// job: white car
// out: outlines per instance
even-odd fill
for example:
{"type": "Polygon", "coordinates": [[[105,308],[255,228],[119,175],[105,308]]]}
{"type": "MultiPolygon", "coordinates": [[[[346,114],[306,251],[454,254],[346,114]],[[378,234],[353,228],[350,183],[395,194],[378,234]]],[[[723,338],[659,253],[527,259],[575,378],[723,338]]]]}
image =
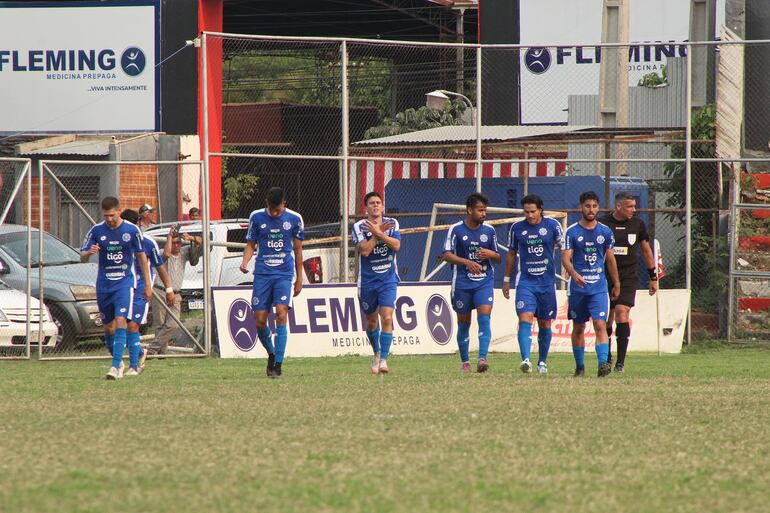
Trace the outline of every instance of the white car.
{"type": "MultiPolygon", "coordinates": [[[[212,246],[208,260],[211,264],[211,283],[215,286],[251,285],[254,277],[250,274],[244,274],[239,270],[243,255],[243,249],[238,247],[226,247],[220,243],[244,243],[248,229],[248,219],[235,219],[232,220],[211,221],[210,225],[212,246]]],[[[324,247],[312,246],[303,249],[303,284],[326,283],[339,282],[339,251],[333,243],[324,247]]],[[[196,267],[187,265],[181,290],[183,310],[203,308],[203,256],[196,267]]],[[[175,223],[164,223],[145,230],[143,235],[155,237],[162,249],[170,229],[175,223]]],[[[201,236],[202,228],[200,222],[191,223],[180,223],[179,233],[201,236]]],[[[328,236],[329,233],[310,227],[306,229],[306,239],[328,236]]],[[[254,259],[249,264],[249,269],[253,271],[254,259]]]]}
{"type": "MultiPolygon", "coordinates": [[[[26,345],[27,298],[26,294],[7,286],[4,282],[0,281],[0,347],[21,347],[26,345]]],[[[58,329],[46,307],[44,307],[42,328],[43,334],[43,346],[54,347],[57,339],[58,329]]],[[[32,323],[30,327],[30,344],[37,344],[39,339],[40,321],[39,302],[37,298],[31,297],[31,303],[30,316],[32,323]]]]}

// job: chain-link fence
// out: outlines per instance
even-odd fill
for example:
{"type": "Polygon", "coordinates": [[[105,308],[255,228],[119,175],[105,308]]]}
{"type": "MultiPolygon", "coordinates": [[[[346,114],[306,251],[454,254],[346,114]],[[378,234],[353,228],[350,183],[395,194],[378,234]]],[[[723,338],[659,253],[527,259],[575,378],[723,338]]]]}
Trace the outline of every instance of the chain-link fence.
{"type": "MultiPolygon", "coordinates": [[[[40,161],[37,174],[32,179],[32,203],[35,207],[28,221],[32,231],[32,294],[44,302],[56,329],[55,336],[38,344],[39,359],[104,358],[110,356],[103,338],[108,331],[99,304],[99,288],[109,286],[110,273],[115,272],[139,276],[142,269],[115,259],[110,263],[115,269],[99,269],[98,254],[83,262],[81,256],[93,227],[107,222],[102,213],[101,200],[109,195],[118,198],[123,220],[139,225],[148,244],[143,250],[161,267],[151,269],[153,298],[148,302],[141,287],[135,289],[129,305],[118,305],[114,315],[127,318],[129,331],[139,331],[142,344],[150,356],[199,356],[209,354],[203,328],[210,320],[203,299],[203,266],[208,262],[213,269],[220,264],[226,248],[213,246],[217,239],[227,240],[228,223],[211,224],[209,242],[204,241],[201,220],[205,211],[201,193],[202,163],[198,161],[95,161],[40,161]],[[173,297],[165,292],[168,287],[174,290],[173,297]],[[203,249],[204,244],[210,250],[207,255],[203,249]]],[[[6,250],[10,247],[18,260],[24,255],[26,226],[18,225],[17,229],[3,245],[6,250]]],[[[104,231],[96,243],[115,247],[114,253],[122,256],[119,246],[126,244],[125,237],[110,241],[111,232],[104,231]]]]}

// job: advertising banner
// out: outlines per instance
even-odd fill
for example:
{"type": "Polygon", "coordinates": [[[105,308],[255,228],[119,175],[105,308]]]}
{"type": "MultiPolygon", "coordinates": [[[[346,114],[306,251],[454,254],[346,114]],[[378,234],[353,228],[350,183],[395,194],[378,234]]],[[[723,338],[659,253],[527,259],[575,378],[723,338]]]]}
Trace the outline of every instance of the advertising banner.
{"type": "Polygon", "coordinates": [[[17,133],[102,132],[135,132],[156,131],[159,127],[159,70],[156,66],[159,56],[159,9],[157,0],[135,0],[137,1],[0,3],[0,102],[0,134],[17,133]]]}
{"type": "MultiPolygon", "coordinates": [[[[332,356],[351,354],[372,355],[365,331],[365,318],[357,299],[357,287],[353,284],[304,285],[300,295],[295,298],[289,314],[287,356],[303,357],[332,356]]],[[[396,354],[447,354],[456,352],[456,316],[450,305],[450,284],[430,282],[426,283],[403,283],[399,286],[394,316],[394,339],[391,353],[396,354]]],[[[222,358],[263,358],[267,355],[259,341],[251,307],[251,287],[214,287],[213,292],[219,353],[222,358]]],[[[661,352],[680,352],[690,294],[685,290],[662,290],[658,299],[660,304],[661,352]]],[[[631,315],[632,332],[630,351],[657,351],[656,299],[643,290],[637,292],[636,306],[631,315]]],[[[505,300],[500,290],[496,290],[492,322],[493,341],[490,350],[504,352],[518,352],[517,325],[513,299],[505,300]]],[[[571,352],[571,324],[567,318],[566,292],[557,290],[558,317],[553,323],[552,351],[571,352]]],[[[478,350],[477,325],[474,317],[471,333],[471,350],[478,350]]],[[[595,334],[589,323],[586,332],[586,348],[594,348],[595,334]]],[[[533,349],[537,348],[537,328],[533,332],[533,349]]],[[[274,319],[271,314],[269,321],[274,332],[274,319]]]]}

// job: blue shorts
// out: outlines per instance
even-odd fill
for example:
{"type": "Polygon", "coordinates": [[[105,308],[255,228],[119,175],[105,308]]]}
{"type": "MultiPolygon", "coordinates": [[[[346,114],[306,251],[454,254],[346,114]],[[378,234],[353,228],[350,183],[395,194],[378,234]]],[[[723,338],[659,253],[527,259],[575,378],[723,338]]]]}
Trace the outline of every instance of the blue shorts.
{"type": "Polygon", "coordinates": [[[568,318],[577,323],[582,324],[587,322],[590,317],[595,321],[607,321],[609,310],[609,294],[602,292],[594,294],[572,294],[568,296],[568,318]]]}
{"type": "Polygon", "coordinates": [[[283,304],[288,305],[291,309],[291,305],[293,294],[293,280],[287,276],[277,276],[273,277],[267,276],[255,276],[251,302],[253,311],[259,311],[270,310],[273,305],[283,304]]]}
{"type": "Polygon", "coordinates": [[[359,301],[364,311],[367,315],[374,313],[380,307],[395,308],[395,303],[397,291],[397,283],[385,283],[366,287],[361,285],[358,290],[359,301]]]}
{"type": "Polygon", "coordinates": [[[128,320],[141,325],[146,324],[150,305],[144,295],[142,290],[135,289],[132,307],[131,315],[128,320]]]}
{"type": "Polygon", "coordinates": [[[127,287],[110,292],[97,292],[97,303],[99,311],[103,324],[108,324],[117,317],[131,318],[134,295],[134,288],[127,287]]]}
{"type": "Polygon", "coordinates": [[[494,288],[492,282],[476,289],[456,289],[452,290],[451,300],[453,308],[456,312],[461,314],[470,312],[477,307],[484,305],[493,305],[494,299],[494,288]]]}
{"type": "Polygon", "coordinates": [[[516,304],[516,312],[518,316],[526,312],[533,313],[537,320],[556,319],[557,315],[557,306],[555,286],[529,286],[520,283],[517,287],[515,296],[516,304]]]}

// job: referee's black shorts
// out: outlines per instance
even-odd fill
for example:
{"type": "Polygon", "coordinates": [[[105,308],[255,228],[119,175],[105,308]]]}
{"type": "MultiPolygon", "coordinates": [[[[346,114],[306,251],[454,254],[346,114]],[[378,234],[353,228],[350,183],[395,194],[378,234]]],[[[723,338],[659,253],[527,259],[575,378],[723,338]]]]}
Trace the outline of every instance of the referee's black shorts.
{"type": "MultiPolygon", "coordinates": [[[[615,300],[610,300],[610,308],[613,309],[618,305],[623,305],[632,308],[635,304],[635,298],[638,282],[638,278],[634,277],[633,279],[621,279],[621,289],[620,296],[615,300]]],[[[612,286],[610,282],[608,285],[610,294],[612,290],[612,286]]]]}

